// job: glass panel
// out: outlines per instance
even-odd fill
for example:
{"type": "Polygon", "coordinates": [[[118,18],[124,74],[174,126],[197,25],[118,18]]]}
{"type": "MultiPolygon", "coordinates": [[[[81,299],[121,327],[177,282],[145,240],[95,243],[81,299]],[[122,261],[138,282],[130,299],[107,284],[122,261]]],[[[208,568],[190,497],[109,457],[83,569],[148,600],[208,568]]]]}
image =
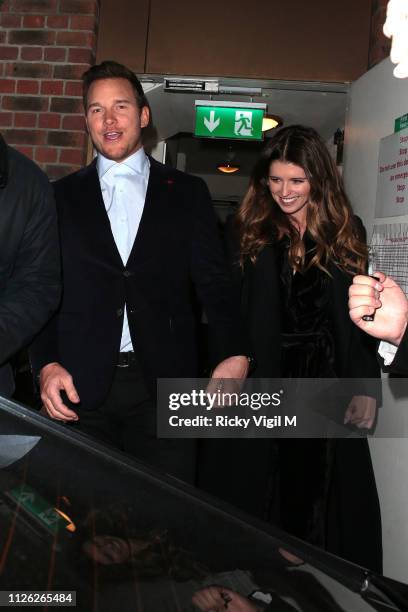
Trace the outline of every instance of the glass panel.
{"type": "MultiPolygon", "coordinates": [[[[117,609],[148,612],[199,610],[190,602],[194,593],[205,586],[217,584],[242,594],[245,606],[251,606],[248,596],[254,591],[267,602],[271,598],[270,610],[331,610],[338,611],[403,609],[397,605],[368,603],[359,595],[367,575],[364,570],[317,550],[263,523],[258,522],[175,480],[158,474],[133,460],[7,400],[0,400],[0,577],[2,590],[76,591],[76,610],[101,611],[117,609]],[[282,549],[307,562],[300,565],[282,549]]],[[[408,600],[408,590],[402,585],[385,581],[375,598],[387,602],[382,592],[387,587],[391,599],[408,600]]],[[[223,609],[235,610],[225,591],[223,609]]],[[[367,583],[365,597],[372,597],[372,585],[367,583]]]]}

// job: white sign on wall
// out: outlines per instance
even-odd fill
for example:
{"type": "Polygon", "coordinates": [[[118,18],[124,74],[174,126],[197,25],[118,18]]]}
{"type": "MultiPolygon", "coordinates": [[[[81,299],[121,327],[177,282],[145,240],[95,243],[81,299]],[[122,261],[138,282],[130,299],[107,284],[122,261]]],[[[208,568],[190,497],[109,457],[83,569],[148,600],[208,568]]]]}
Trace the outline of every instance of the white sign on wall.
{"type": "Polygon", "coordinates": [[[395,280],[408,296],[408,224],[404,223],[388,224],[374,225],[370,251],[370,258],[373,270],[380,270],[395,280]]]}
{"type": "Polygon", "coordinates": [[[408,214],[408,128],[382,139],[380,142],[377,187],[376,210],[375,216],[378,218],[404,215],[408,214]]]}

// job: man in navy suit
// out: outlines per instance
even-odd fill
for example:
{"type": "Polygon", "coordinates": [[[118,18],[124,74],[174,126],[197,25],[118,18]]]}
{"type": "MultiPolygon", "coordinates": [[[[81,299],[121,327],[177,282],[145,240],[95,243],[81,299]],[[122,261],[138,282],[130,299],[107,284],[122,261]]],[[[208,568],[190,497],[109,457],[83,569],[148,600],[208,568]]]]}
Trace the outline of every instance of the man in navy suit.
{"type": "Polygon", "coordinates": [[[215,378],[243,378],[246,374],[248,360],[242,353],[237,316],[208,190],[201,180],[160,164],[145,154],[142,144],[142,129],[149,124],[149,111],[140,82],[134,73],[116,62],[107,61],[88,70],[83,76],[84,105],[88,130],[98,156],[89,166],[56,182],[55,187],[62,253],[63,297],[60,309],[32,347],[31,356],[34,369],[40,376],[41,395],[45,409],[51,418],[73,423],[83,431],[113,444],[186,480],[194,481],[194,446],[190,440],[157,440],[154,399],[157,378],[194,377],[197,373],[197,349],[195,340],[194,291],[203,306],[209,323],[215,378]]]}
{"type": "Polygon", "coordinates": [[[350,316],[354,323],[366,332],[374,337],[382,340],[379,347],[379,352],[383,360],[383,367],[385,371],[404,375],[408,375],[408,332],[407,328],[408,316],[408,300],[400,286],[391,278],[380,272],[376,272],[375,277],[358,275],[354,277],[353,282],[349,289],[349,308],[350,316]],[[363,319],[364,315],[374,315],[374,320],[368,321],[363,319]]]}

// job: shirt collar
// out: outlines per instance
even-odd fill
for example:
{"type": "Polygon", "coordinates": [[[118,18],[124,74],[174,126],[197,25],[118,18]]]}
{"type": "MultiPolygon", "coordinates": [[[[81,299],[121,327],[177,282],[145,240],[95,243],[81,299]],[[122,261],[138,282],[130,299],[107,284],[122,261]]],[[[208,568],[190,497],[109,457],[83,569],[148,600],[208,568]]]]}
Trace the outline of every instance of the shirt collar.
{"type": "Polygon", "coordinates": [[[147,155],[142,147],[123,161],[124,162],[119,163],[107,158],[100,153],[97,156],[97,168],[99,179],[102,179],[105,174],[115,165],[121,165],[126,166],[136,173],[145,175],[150,164],[147,155]]]}

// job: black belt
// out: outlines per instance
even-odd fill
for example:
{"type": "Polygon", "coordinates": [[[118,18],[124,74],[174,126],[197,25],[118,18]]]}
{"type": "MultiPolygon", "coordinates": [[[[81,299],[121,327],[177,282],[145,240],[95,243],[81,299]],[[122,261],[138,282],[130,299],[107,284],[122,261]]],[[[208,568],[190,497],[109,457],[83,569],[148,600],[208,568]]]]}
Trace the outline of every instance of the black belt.
{"type": "Polygon", "coordinates": [[[132,350],[127,352],[120,352],[118,356],[117,367],[125,368],[135,364],[137,363],[137,359],[135,354],[132,350]]]}

